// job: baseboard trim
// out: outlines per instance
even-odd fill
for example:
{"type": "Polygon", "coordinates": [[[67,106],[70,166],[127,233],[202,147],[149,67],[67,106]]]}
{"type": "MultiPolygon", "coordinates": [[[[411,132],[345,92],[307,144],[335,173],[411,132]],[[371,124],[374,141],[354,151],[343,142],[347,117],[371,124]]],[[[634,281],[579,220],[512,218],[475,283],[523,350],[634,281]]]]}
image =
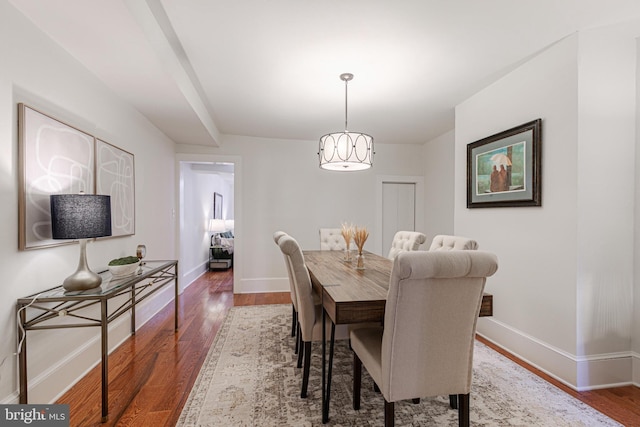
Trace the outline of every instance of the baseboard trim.
{"type": "Polygon", "coordinates": [[[640,387],[640,354],[636,352],[632,352],[632,361],[633,379],[633,383],[636,387],[640,387]]]}
{"type": "Polygon", "coordinates": [[[245,279],[241,279],[239,283],[235,282],[234,287],[234,293],[259,293],[282,292],[290,292],[290,287],[288,278],[265,278],[245,279]]]}
{"type": "Polygon", "coordinates": [[[181,272],[179,279],[181,285],[179,291],[181,293],[192,283],[199,278],[203,274],[208,271],[208,260],[196,266],[188,271],[181,272]]]}
{"type": "Polygon", "coordinates": [[[483,338],[574,390],[579,391],[584,391],[630,385],[638,382],[633,376],[634,366],[640,366],[640,361],[633,352],[623,352],[584,356],[576,356],[542,341],[496,319],[484,318],[478,321],[477,333],[483,338]]]}

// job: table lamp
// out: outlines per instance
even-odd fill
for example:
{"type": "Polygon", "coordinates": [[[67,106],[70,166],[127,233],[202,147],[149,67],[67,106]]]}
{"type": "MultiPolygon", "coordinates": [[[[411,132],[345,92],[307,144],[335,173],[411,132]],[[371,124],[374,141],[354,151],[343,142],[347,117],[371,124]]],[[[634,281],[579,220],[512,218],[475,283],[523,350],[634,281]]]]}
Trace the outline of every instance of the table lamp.
{"type": "Polygon", "coordinates": [[[81,291],[95,288],[101,286],[102,278],[89,269],[86,259],[86,247],[87,239],[107,236],[111,236],[111,215],[110,196],[104,195],[70,194],[50,195],[51,222],[53,239],[78,239],[80,244],[80,258],[76,272],[64,280],[63,286],[66,291],[81,291]]]}
{"type": "Polygon", "coordinates": [[[217,246],[221,244],[220,233],[224,232],[226,231],[225,220],[221,219],[210,219],[208,229],[212,233],[211,240],[211,246],[217,246]]]}

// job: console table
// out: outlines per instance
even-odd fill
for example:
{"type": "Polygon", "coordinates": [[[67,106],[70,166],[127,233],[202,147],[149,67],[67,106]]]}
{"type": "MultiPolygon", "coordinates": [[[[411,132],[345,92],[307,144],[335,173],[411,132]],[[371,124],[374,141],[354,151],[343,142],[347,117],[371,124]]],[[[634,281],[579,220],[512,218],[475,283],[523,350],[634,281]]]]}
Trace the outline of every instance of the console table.
{"type": "Polygon", "coordinates": [[[135,334],[135,313],[136,305],[169,283],[174,281],[175,293],[175,330],[178,330],[178,260],[173,260],[143,262],[135,274],[121,278],[113,277],[108,270],[100,273],[103,282],[100,287],[85,291],[74,291],[66,292],[61,285],[17,300],[17,312],[19,316],[18,338],[22,343],[19,359],[19,371],[20,403],[28,403],[27,350],[27,331],[100,326],[102,366],[102,423],[108,420],[108,324],[130,310],[131,316],[131,335],[135,334]],[[108,308],[109,300],[123,295],[125,300],[119,300],[116,307],[108,308]],[[94,306],[100,306],[100,313],[85,310],[94,306]]]}

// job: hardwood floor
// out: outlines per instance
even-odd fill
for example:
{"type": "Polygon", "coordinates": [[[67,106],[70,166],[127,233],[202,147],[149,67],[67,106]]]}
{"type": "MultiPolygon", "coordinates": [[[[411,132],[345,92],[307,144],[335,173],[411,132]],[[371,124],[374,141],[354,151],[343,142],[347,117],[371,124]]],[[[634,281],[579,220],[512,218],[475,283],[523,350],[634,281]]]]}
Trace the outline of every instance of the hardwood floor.
{"type": "MultiPolygon", "coordinates": [[[[56,402],[70,404],[70,426],[128,426],[143,427],[174,426],[215,336],[221,325],[227,311],[233,306],[290,303],[289,293],[252,294],[232,295],[233,276],[232,270],[206,273],[183,292],[180,302],[180,328],[176,334],[173,330],[173,303],[167,306],[110,355],[109,362],[109,421],[101,424],[101,376],[100,365],[93,369],[56,402]]],[[[640,389],[633,386],[579,393],[572,390],[483,340],[481,341],[570,394],[627,426],[640,426],[640,389]]]]}

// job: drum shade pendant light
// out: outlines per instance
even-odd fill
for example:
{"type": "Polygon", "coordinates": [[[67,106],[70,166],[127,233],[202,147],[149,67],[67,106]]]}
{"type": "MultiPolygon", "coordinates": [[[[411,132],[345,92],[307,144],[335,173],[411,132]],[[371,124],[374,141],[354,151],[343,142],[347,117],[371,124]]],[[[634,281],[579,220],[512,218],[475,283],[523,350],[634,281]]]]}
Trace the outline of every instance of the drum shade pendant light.
{"type": "Polygon", "coordinates": [[[347,86],[349,81],[353,79],[353,74],[347,73],[342,73],[339,78],[345,82],[345,131],[327,134],[321,137],[319,141],[319,155],[320,168],[327,170],[342,171],[355,171],[369,169],[372,165],[374,153],[373,137],[364,133],[354,132],[349,132],[347,122],[347,95],[348,91],[347,86]]]}

